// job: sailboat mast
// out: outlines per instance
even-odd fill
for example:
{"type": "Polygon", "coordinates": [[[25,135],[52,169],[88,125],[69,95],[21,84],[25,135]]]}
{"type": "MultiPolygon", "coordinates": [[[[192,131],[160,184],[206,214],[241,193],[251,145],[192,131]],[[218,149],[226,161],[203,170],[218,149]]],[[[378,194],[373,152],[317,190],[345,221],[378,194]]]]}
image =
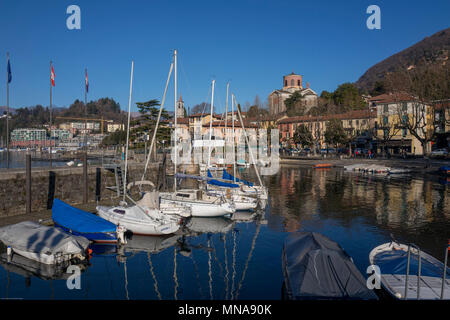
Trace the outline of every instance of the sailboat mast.
{"type": "Polygon", "coordinates": [[[128,119],[127,124],[127,132],[126,143],[125,162],[125,166],[124,185],[124,189],[123,200],[124,202],[126,197],[127,179],[127,163],[128,153],[129,137],[130,125],[131,105],[132,85],[133,79],[134,61],[132,61],[131,70],[130,88],[129,95],[128,119]]]}
{"type": "Polygon", "coordinates": [[[214,101],[214,96],[215,80],[212,80],[212,94],[211,99],[210,118],[210,124],[209,139],[208,158],[208,169],[210,166],[211,152],[211,148],[212,130],[213,113],[214,101]]]}
{"type": "Polygon", "coordinates": [[[177,149],[177,51],[175,48],[174,53],[174,112],[174,124],[175,128],[174,129],[174,154],[175,156],[173,160],[174,164],[174,190],[176,193],[177,185],[176,175],[177,171],[177,156],[178,158],[177,149]]]}
{"type": "MultiPolygon", "coordinates": [[[[263,187],[263,185],[259,172],[258,167],[257,169],[255,158],[254,158],[252,149],[250,145],[248,137],[244,126],[244,122],[243,122],[241,113],[239,108],[237,108],[237,112],[239,116],[239,118],[242,128],[246,142],[248,146],[249,151],[251,160],[255,170],[257,177],[259,181],[260,186],[263,187]]],[[[235,97],[234,96],[235,102],[237,105],[237,101],[235,97]]]]}
{"type": "Polygon", "coordinates": [[[229,89],[229,82],[227,82],[227,91],[226,102],[225,119],[225,134],[227,138],[227,124],[228,116],[227,118],[228,112],[228,105],[229,89]]]}
{"type": "Polygon", "coordinates": [[[233,182],[235,183],[236,172],[235,145],[235,130],[234,125],[235,121],[234,116],[234,96],[232,93],[232,99],[231,103],[232,107],[232,146],[233,164],[233,182]]]}
{"type": "Polygon", "coordinates": [[[224,134],[225,132],[224,139],[224,151],[223,160],[223,164],[225,167],[226,161],[225,161],[227,149],[227,141],[228,137],[227,128],[227,124],[228,116],[227,118],[228,110],[228,106],[229,88],[229,82],[227,82],[227,92],[226,101],[225,120],[225,129],[224,134]]]}

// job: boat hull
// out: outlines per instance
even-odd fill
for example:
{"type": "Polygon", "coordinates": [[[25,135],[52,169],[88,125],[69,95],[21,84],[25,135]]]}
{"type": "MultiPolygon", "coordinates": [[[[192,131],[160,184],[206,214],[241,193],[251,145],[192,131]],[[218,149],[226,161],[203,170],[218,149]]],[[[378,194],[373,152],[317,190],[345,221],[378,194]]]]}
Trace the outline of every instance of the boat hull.
{"type": "Polygon", "coordinates": [[[64,231],[72,234],[76,236],[82,236],[86,238],[91,241],[98,243],[117,243],[118,241],[117,235],[116,232],[102,233],[86,233],[74,231],[70,229],[55,223],[55,227],[56,227],[64,231]]]}
{"type": "MultiPolygon", "coordinates": [[[[373,249],[369,255],[369,260],[372,265],[376,265],[380,268],[381,278],[381,284],[384,290],[396,299],[405,299],[408,247],[407,245],[390,242],[381,245],[373,249]]],[[[418,287],[417,288],[418,278],[418,252],[416,248],[412,248],[410,258],[411,263],[408,278],[407,299],[416,300],[416,299],[425,300],[437,300],[441,298],[440,296],[442,285],[442,278],[444,267],[443,263],[432,256],[422,251],[420,252],[421,260],[421,269],[419,298],[417,297],[418,287]]],[[[447,267],[447,278],[444,287],[444,300],[450,299],[450,282],[448,279],[450,276],[450,272],[447,267]]]]}
{"type": "Polygon", "coordinates": [[[165,198],[161,197],[161,202],[168,204],[185,205],[191,207],[191,213],[192,217],[218,217],[223,216],[234,213],[234,210],[229,205],[225,203],[220,205],[216,204],[207,203],[191,202],[173,199],[165,198]]]}
{"type": "Polygon", "coordinates": [[[179,228],[179,224],[174,222],[170,222],[163,224],[159,224],[149,219],[150,220],[145,221],[137,219],[124,217],[123,215],[116,214],[112,212],[106,207],[97,207],[98,215],[104,219],[110,221],[116,225],[121,226],[130,231],[134,234],[145,235],[165,235],[175,233],[179,228]]]}

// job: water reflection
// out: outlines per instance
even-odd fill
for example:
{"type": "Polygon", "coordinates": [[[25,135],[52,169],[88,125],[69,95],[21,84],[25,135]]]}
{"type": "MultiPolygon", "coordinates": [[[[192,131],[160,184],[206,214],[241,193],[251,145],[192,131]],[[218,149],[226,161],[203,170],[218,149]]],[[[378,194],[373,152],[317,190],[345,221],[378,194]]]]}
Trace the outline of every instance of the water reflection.
{"type": "MultiPolygon", "coordinates": [[[[281,263],[281,249],[288,232],[300,230],[320,232],[341,245],[352,257],[359,270],[364,274],[368,265],[368,253],[376,246],[389,240],[393,237],[403,242],[413,242],[438,259],[443,261],[443,249],[450,235],[450,213],[448,185],[440,183],[438,178],[426,179],[413,176],[385,176],[356,174],[339,169],[317,170],[305,167],[281,167],[277,175],[264,178],[270,195],[265,212],[239,212],[229,218],[191,218],[177,235],[165,237],[133,236],[124,247],[117,248],[113,246],[96,246],[88,268],[82,273],[81,290],[68,290],[64,279],[59,278],[60,271],[42,277],[38,274],[20,272],[3,263],[0,269],[0,297],[14,297],[40,299],[274,299],[279,299],[282,280],[281,263]],[[33,278],[31,285],[26,286],[24,280],[33,278]]],[[[242,178],[255,179],[251,171],[245,171],[242,178]]]]}

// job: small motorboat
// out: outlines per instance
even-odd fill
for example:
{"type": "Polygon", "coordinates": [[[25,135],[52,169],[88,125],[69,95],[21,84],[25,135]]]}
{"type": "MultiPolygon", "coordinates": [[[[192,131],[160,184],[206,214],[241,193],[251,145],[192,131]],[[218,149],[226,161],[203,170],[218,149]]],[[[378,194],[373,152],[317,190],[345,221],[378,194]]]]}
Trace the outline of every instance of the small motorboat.
{"type": "Polygon", "coordinates": [[[328,163],[319,163],[321,164],[317,164],[313,165],[313,168],[316,169],[321,169],[332,168],[333,166],[332,164],[328,163]]]}
{"type": "MultiPolygon", "coordinates": [[[[371,251],[369,257],[370,263],[379,267],[381,275],[381,285],[391,296],[397,299],[410,299],[425,300],[450,299],[450,271],[448,267],[432,256],[422,251],[414,245],[410,245],[400,244],[393,241],[378,246],[371,251]]],[[[447,262],[447,257],[450,244],[446,249],[446,255],[445,262],[447,262]]]]}
{"type": "Polygon", "coordinates": [[[351,164],[353,165],[348,165],[344,166],[344,169],[347,171],[359,171],[359,168],[363,167],[363,164],[351,164]]]}
{"type": "Polygon", "coordinates": [[[283,291],[283,298],[291,300],[330,300],[334,299],[345,300],[374,300],[378,299],[376,294],[367,287],[366,280],[362,275],[354,264],[351,258],[337,243],[318,233],[306,232],[298,232],[290,234],[284,244],[282,254],[282,267],[284,278],[283,291]]]}
{"type": "Polygon", "coordinates": [[[60,200],[55,198],[53,202],[52,211],[52,218],[56,227],[57,227],[76,236],[82,236],[93,242],[104,243],[110,243],[125,242],[124,237],[124,232],[127,231],[123,228],[119,228],[114,224],[92,213],[73,207],[66,203],[60,200]]]}
{"type": "Polygon", "coordinates": [[[0,240],[8,247],[7,252],[8,255],[16,253],[26,258],[45,264],[57,264],[72,260],[81,261],[85,260],[88,255],[88,248],[90,241],[84,237],[72,235],[53,227],[44,226],[32,221],[26,221],[11,225],[0,228],[0,240]]]}

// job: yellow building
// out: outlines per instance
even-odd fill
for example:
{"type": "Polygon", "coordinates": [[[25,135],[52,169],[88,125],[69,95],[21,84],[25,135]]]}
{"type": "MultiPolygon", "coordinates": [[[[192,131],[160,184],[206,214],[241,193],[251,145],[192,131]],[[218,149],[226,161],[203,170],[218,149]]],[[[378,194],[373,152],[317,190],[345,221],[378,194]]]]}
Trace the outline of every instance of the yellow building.
{"type": "Polygon", "coordinates": [[[434,118],[433,111],[430,105],[420,101],[416,98],[406,93],[392,93],[377,96],[370,99],[370,104],[376,107],[377,112],[376,133],[376,137],[378,141],[378,152],[385,150],[392,154],[396,154],[407,153],[417,155],[421,155],[431,151],[431,139],[434,134],[434,118]],[[426,142],[422,145],[421,140],[426,142]]]}

